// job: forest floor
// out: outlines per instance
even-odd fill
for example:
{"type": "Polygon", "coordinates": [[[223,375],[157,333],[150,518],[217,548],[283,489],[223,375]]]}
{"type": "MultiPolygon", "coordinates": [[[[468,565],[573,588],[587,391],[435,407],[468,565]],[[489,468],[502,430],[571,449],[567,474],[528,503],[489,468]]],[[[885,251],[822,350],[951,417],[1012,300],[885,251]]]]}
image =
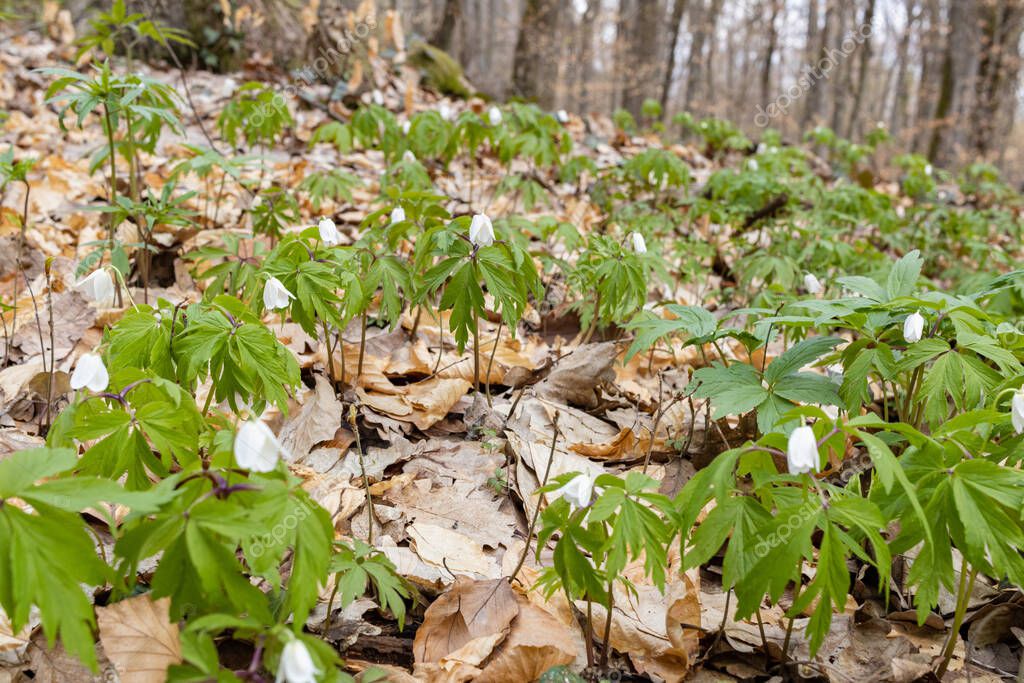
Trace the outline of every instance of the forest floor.
{"type": "MultiPolygon", "coordinates": [[[[402,631],[366,597],[327,617],[329,586],[305,627],[336,647],[353,674],[376,665],[395,681],[518,680],[543,662],[582,670],[588,658],[578,604],[531,589],[540,571],[526,534],[537,504],[536,490],[547,478],[574,471],[622,474],[639,470],[658,481],[661,493],[671,496],[718,453],[752,436],[750,426],[734,420],[708,421],[704,402],[682,396],[698,360],[696,348],[657,349],[625,359],[629,336],[614,328],[588,337],[560,279],[548,275],[546,299],[529,307],[514,338],[496,316],[481,321],[480,339],[492,400],[473,390],[472,352],[458,353],[449,333],[434,320],[407,310],[394,330],[369,325],[361,376],[350,375],[359,361],[359,319],[345,329],[336,361],[349,369],[330,381],[325,347],[294,322],[268,315],[268,326],[296,357],[304,379],[286,414],[272,406],[264,414],[288,453],[288,467],[315,501],[329,511],[337,536],[371,540],[419,593],[402,631]],[[468,624],[474,647],[422,659],[459,617],[423,611],[443,595],[469,601],[497,585],[511,586],[513,611],[468,624]],[[373,504],[367,506],[364,472],[373,504]]],[[[70,399],[69,375],[80,357],[104,341],[104,331],[130,307],[99,308],[75,290],[79,264],[106,235],[107,190],[101,172],[90,173],[90,156],[104,143],[99,127],[61,129],[55,107],[44,100],[50,77],[34,69],[72,63],[73,47],[29,33],[0,40],[0,100],[8,114],[0,130],[0,147],[40,159],[29,176],[28,219],[16,318],[4,310],[9,356],[0,373],[0,457],[45,443],[40,427],[70,399]],[[56,391],[46,389],[52,356],[56,391]]],[[[898,590],[888,607],[857,584],[814,658],[809,655],[802,616],[791,625],[790,664],[780,668],[781,646],[787,639],[786,601],[760,610],[761,622],[733,619],[734,600],[722,589],[719,560],[682,572],[676,543],[664,591],[653,586],[637,561],[626,566],[636,591],[616,593],[610,635],[611,659],[605,675],[620,680],[745,680],[778,676],[845,681],[912,681],[928,674],[949,637],[953,595],[940,596],[947,619],[935,613],[922,626],[898,590]]],[[[351,113],[337,102],[326,109],[293,102],[294,125],[281,144],[268,152],[264,183],[294,191],[311,171],[343,168],[360,179],[349,200],[324,199],[316,211],[307,195],[296,192],[301,213],[296,229],[331,215],[344,239],[354,241],[366,216],[378,208],[379,179],[386,166],[380,153],[308,144],[316,129],[336,116],[347,121],[351,113]]],[[[204,285],[183,255],[249,232],[244,219],[253,197],[231,182],[215,208],[199,199],[223,181],[217,172],[202,179],[191,173],[177,176],[177,191],[195,190],[195,223],[186,228],[159,225],[152,239],[158,246],[149,287],[130,284],[130,301],[180,304],[200,300],[204,285]]],[[[553,216],[587,234],[603,217],[579,183],[561,182],[548,171],[512,166],[523,175],[532,174],[547,193],[546,203],[524,211],[515,193],[496,193],[506,167],[486,153],[473,163],[426,164],[450,214],[553,216]]],[[[191,145],[207,145],[220,111],[243,81],[288,78],[264,64],[250,63],[243,74],[189,73],[190,107],[183,108],[184,136],[168,136],[142,158],[144,186],[159,192],[191,145]]],[[[112,681],[124,651],[104,652],[118,637],[100,628],[97,648],[104,671],[96,675],[44,639],[37,620],[16,634],[0,618],[0,681],[112,681]]],[[[571,116],[566,126],[577,147],[603,170],[659,142],[655,136],[624,136],[607,118],[571,116]]],[[[12,182],[0,206],[0,293],[10,302],[20,275],[18,249],[25,188],[12,182]]],[[[993,671],[1017,670],[1017,649],[998,641],[977,648],[968,675],[960,640],[945,680],[1002,680],[993,671]]],[[[372,77],[386,107],[395,111],[437,108],[442,98],[402,82],[384,68],[372,77]]],[[[723,164],[743,164],[743,156],[711,161],[694,145],[672,145],[698,185],[723,164]]],[[[710,274],[705,282],[660,286],[653,299],[705,304],[702,292],[721,287],[721,274],[710,274]]],[[[1021,600],[979,579],[970,606],[974,616],[1021,600]]],[[[177,69],[139,65],[144,74],[185,92],[177,69]]],[[[99,516],[86,516],[103,550],[111,551],[112,537],[99,516]]],[[[248,661],[243,645],[224,642],[221,657],[248,661]]],[[[302,85],[309,99],[327,101],[327,87],[302,85]]],[[[485,103],[445,100],[456,112],[485,103]]],[[[131,223],[124,223],[122,241],[132,243],[131,223]]],[[[742,357],[738,342],[725,353],[742,357]]]]}

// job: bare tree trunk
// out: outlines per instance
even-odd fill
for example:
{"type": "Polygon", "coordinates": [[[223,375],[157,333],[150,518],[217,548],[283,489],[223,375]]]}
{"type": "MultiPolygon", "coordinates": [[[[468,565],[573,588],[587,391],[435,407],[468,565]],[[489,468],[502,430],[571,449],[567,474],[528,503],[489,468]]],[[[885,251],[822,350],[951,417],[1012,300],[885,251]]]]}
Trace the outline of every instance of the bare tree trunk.
{"type": "Polygon", "coordinates": [[[587,7],[581,19],[580,33],[581,37],[580,62],[576,65],[579,76],[580,86],[578,109],[584,112],[589,111],[594,105],[591,101],[591,90],[590,86],[594,77],[594,47],[595,25],[600,5],[600,0],[589,0],[587,7]]]}
{"type": "MultiPolygon", "coordinates": [[[[705,91],[706,97],[711,98],[711,94],[715,92],[713,78],[715,71],[713,67],[716,61],[718,20],[720,16],[724,0],[712,0],[710,9],[707,18],[707,53],[704,65],[705,91]]],[[[717,114],[721,112],[715,111],[714,102],[709,110],[717,114]]]]}
{"type": "Polygon", "coordinates": [[[852,22],[850,13],[856,11],[855,3],[843,3],[840,7],[838,29],[833,41],[832,54],[836,64],[830,79],[828,89],[831,95],[832,114],[831,119],[831,129],[838,135],[843,135],[842,126],[845,120],[844,114],[846,109],[847,99],[846,95],[851,91],[849,55],[844,50],[844,42],[849,34],[849,27],[852,22]]]}
{"type": "Polygon", "coordinates": [[[687,4],[687,0],[674,0],[668,29],[669,29],[668,51],[666,64],[659,101],[664,115],[668,117],[668,102],[676,64],[676,54],[681,23],[687,4]]]}
{"type": "Polygon", "coordinates": [[[978,155],[987,156],[990,150],[1001,145],[1001,139],[996,140],[996,130],[1008,130],[1007,119],[1012,120],[1014,112],[1014,96],[1020,68],[1021,59],[1018,49],[1024,23],[1024,3],[1020,0],[984,0],[979,9],[982,39],[980,47],[981,53],[975,87],[975,100],[970,119],[970,146],[978,155]]]}
{"type": "Polygon", "coordinates": [[[945,28],[947,35],[946,46],[942,63],[940,89],[937,97],[931,136],[926,155],[930,162],[946,165],[951,163],[955,136],[953,136],[957,105],[957,95],[961,90],[958,78],[964,74],[964,69],[957,67],[968,58],[972,43],[967,41],[970,35],[970,26],[977,18],[973,14],[969,3],[953,2],[950,7],[948,23],[945,28]]]}
{"type": "Polygon", "coordinates": [[[623,83],[623,107],[636,117],[640,115],[643,101],[649,96],[653,94],[658,75],[659,29],[663,23],[658,0],[635,0],[635,5],[624,19],[626,34],[625,51],[629,72],[623,83]]]}
{"type": "Polygon", "coordinates": [[[553,31],[558,18],[558,3],[554,0],[526,0],[524,10],[519,28],[513,65],[513,88],[519,96],[535,100],[542,106],[549,106],[553,103],[555,90],[553,80],[557,73],[555,60],[556,54],[553,45],[557,32],[553,31]]]}
{"type": "Polygon", "coordinates": [[[817,23],[818,3],[812,0],[810,7],[807,44],[808,50],[816,44],[815,54],[810,59],[808,77],[811,81],[806,97],[806,105],[801,118],[800,129],[806,130],[820,122],[826,91],[826,78],[821,73],[822,65],[827,65],[828,51],[836,15],[836,0],[825,0],[824,25],[819,29],[817,23]]]}
{"type": "MultiPolygon", "coordinates": [[[[846,137],[851,138],[860,131],[857,125],[864,95],[865,87],[867,80],[867,76],[872,54],[871,33],[869,30],[860,49],[860,62],[856,88],[846,128],[846,137]]],[[[862,26],[873,27],[875,10],[875,0],[868,0],[863,17],[862,26]]]]}
{"type": "Polygon", "coordinates": [[[460,0],[445,0],[441,23],[431,39],[431,43],[446,51],[451,51],[452,43],[459,17],[461,13],[460,0]]]}
{"type": "Polygon", "coordinates": [[[940,0],[928,0],[926,5],[928,22],[927,27],[921,34],[921,61],[920,76],[914,120],[914,136],[912,146],[913,152],[921,151],[929,137],[930,130],[934,115],[938,89],[934,86],[940,79],[939,69],[941,53],[938,47],[941,41],[942,15],[942,8],[940,0]]]}
{"type": "Polygon", "coordinates": [[[776,24],[778,16],[784,5],[784,0],[769,0],[770,12],[767,29],[768,37],[761,77],[761,103],[768,103],[771,98],[771,80],[773,59],[778,40],[778,33],[776,24]]]}
{"type": "Polygon", "coordinates": [[[913,29],[920,15],[917,9],[917,0],[907,0],[905,7],[906,13],[906,23],[898,46],[896,74],[892,90],[893,94],[892,103],[889,119],[890,133],[894,136],[898,135],[906,119],[909,100],[909,95],[907,83],[907,72],[910,40],[913,29]]]}

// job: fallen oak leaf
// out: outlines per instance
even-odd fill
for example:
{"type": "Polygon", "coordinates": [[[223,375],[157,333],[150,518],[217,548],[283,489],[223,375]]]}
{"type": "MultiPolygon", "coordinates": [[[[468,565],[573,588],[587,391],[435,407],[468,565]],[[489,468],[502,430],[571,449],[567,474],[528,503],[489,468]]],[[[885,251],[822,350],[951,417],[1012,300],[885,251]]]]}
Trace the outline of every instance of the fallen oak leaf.
{"type": "Polygon", "coordinates": [[[503,578],[479,581],[460,576],[449,590],[440,596],[426,610],[423,623],[418,629],[414,640],[413,651],[417,664],[439,662],[472,641],[480,638],[500,636],[494,643],[504,638],[509,631],[511,622],[520,613],[520,606],[508,581],[503,578]]]}
{"type": "Polygon", "coordinates": [[[168,666],[182,662],[182,656],[178,625],[169,621],[170,597],[154,601],[147,595],[141,595],[103,607],[96,607],[97,622],[104,651],[116,668],[120,680],[124,683],[153,683],[166,680],[166,673],[168,666]]]}
{"type": "Polygon", "coordinates": [[[506,681],[532,681],[537,679],[546,671],[557,666],[568,664],[574,661],[576,656],[575,645],[567,630],[558,620],[543,609],[532,604],[525,597],[519,597],[519,613],[512,622],[510,632],[485,667],[482,674],[474,679],[475,683],[502,683],[506,681]]]}

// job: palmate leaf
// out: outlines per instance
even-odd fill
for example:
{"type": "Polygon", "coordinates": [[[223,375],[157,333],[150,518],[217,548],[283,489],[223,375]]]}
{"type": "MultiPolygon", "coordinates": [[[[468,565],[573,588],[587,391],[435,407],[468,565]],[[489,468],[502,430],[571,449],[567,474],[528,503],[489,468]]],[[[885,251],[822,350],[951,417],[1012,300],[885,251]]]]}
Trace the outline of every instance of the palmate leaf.
{"type": "Polygon", "coordinates": [[[764,377],[769,384],[773,384],[783,377],[799,370],[833,349],[840,343],[839,339],[828,337],[813,337],[795,344],[771,362],[765,370],[764,377]]]}
{"type": "Polygon", "coordinates": [[[298,519],[292,544],[294,548],[292,567],[287,586],[286,603],[296,622],[304,623],[318,600],[321,589],[327,576],[334,531],[330,516],[326,510],[314,501],[301,489],[297,489],[289,498],[289,503],[282,521],[287,529],[290,518],[298,519]]]}
{"type": "Polygon", "coordinates": [[[713,366],[696,370],[692,380],[697,383],[694,395],[701,398],[713,398],[714,416],[742,414],[754,409],[768,398],[769,392],[761,383],[761,379],[756,370],[751,365],[740,363],[732,363],[728,367],[716,362],[713,366]]]}
{"type": "Polygon", "coordinates": [[[756,408],[758,428],[763,434],[771,431],[789,410],[802,403],[839,405],[841,401],[835,384],[825,377],[798,371],[834,348],[841,340],[824,337],[813,337],[796,344],[768,365],[763,376],[751,365],[734,361],[728,366],[717,363],[710,367],[701,368],[694,372],[691,384],[695,396],[712,399],[715,417],[723,415],[740,415],[756,408]]]}
{"type": "Polygon", "coordinates": [[[402,577],[397,573],[395,566],[383,553],[357,539],[353,539],[352,547],[342,542],[336,543],[336,553],[331,560],[329,571],[335,574],[342,608],[367,593],[368,586],[372,584],[380,606],[394,615],[398,622],[399,630],[403,630],[406,610],[405,601],[413,594],[402,577]]]}
{"type": "Polygon", "coordinates": [[[286,410],[288,397],[286,389],[296,386],[299,380],[299,366],[291,352],[278,341],[277,337],[233,297],[217,296],[210,307],[202,304],[189,308],[189,326],[175,339],[175,358],[186,380],[209,377],[213,380],[215,398],[219,401],[227,400],[234,410],[239,410],[238,401],[252,401],[255,409],[260,411],[267,400],[286,410]]]}
{"type": "Polygon", "coordinates": [[[836,529],[830,525],[825,525],[822,529],[822,538],[819,549],[815,577],[794,602],[788,613],[792,616],[798,615],[817,601],[807,626],[809,645],[812,656],[817,652],[829,631],[834,610],[841,610],[845,605],[849,589],[850,581],[843,544],[836,529]]]}
{"type": "Polygon", "coordinates": [[[637,317],[625,326],[638,334],[626,354],[626,361],[638,353],[651,347],[656,343],[673,335],[685,333],[688,338],[683,345],[706,343],[712,339],[718,328],[718,323],[714,316],[702,307],[671,304],[665,307],[675,318],[665,319],[651,314],[637,317]]]}
{"type": "MultiPolygon", "coordinates": [[[[97,666],[92,634],[95,624],[91,601],[81,585],[92,586],[103,585],[112,578],[112,572],[97,556],[93,540],[77,510],[62,509],[67,502],[61,494],[46,490],[47,484],[34,485],[37,480],[70,469],[77,460],[74,450],[42,448],[17,452],[0,461],[0,547],[5,548],[0,558],[0,605],[10,618],[15,633],[27,624],[32,605],[39,606],[44,633],[51,648],[58,636],[65,647],[95,671],[97,666]],[[31,512],[3,499],[14,497],[32,502],[31,512]],[[61,506],[49,504],[48,500],[59,502],[61,506]]],[[[115,483],[107,492],[120,490],[115,483]]],[[[95,497],[88,503],[95,504],[100,497],[95,497]]]]}
{"type": "Polygon", "coordinates": [[[463,352],[471,334],[475,332],[475,322],[476,316],[482,315],[485,309],[485,300],[477,278],[474,266],[471,262],[462,262],[445,287],[439,306],[440,310],[451,310],[450,328],[455,338],[459,353],[463,352]]]}

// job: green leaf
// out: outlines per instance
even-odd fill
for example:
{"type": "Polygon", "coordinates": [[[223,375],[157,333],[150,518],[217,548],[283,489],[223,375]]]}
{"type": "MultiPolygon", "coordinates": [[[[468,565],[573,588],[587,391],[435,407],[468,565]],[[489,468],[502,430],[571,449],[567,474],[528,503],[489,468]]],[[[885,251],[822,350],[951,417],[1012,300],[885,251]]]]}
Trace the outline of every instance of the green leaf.
{"type": "Polygon", "coordinates": [[[839,344],[841,340],[829,337],[814,337],[804,340],[792,346],[768,365],[764,374],[765,379],[769,384],[773,384],[784,376],[794,372],[815,361],[833,349],[839,344]]]}
{"type": "Polygon", "coordinates": [[[894,264],[888,275],[886,286],[886,293],[889,300],[912,295],[916,287],[924,261],[918,250],[913,250],[902,257],[894,264]]]}

